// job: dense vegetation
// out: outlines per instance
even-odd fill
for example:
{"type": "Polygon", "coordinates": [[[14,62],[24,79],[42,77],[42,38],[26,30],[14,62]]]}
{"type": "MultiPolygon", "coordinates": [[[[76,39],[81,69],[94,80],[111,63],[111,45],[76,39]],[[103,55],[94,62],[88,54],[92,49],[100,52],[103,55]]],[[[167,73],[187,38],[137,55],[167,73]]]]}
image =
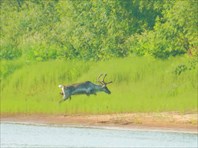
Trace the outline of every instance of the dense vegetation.
{"type": "Polygon", "coordinates": [[[55,59],[59,58],[70,59],[96,60],[109,59],[113,57],[124,57],[132,55],[150,55],[159,58],[166,58],[186,53],[193,55],[197,55],[198,37],[197,31],[198,19],[198,4],[196,0],[173,0],[169,1],[165,0],[43,0],[0,0],[1,16],[0,30],[1,32],[1,48],[0,59],[12,59],[20,57],[30,60],[44,61],[50,59],[55,59]]]}
{"type": "Polygon", "coordinates": [[[169,1],[165,0],[0,0],[0,55],[1,65],[0,72],[1,94],[1,113],[8,113],[12,112],[29,113],[98,113],[159,111],[197,111],[197,86],[198,54],[198,34],[197,30],[198,22],[198,5],[197,0],[173,0],[169,1]],[[101,94],[97,96],[76,96],[70,102],[66,102],[62,105],[57,104],[60,98],[58,84],[63,83],[73,83],[88,80],[94,81],[100,72],[107,72],[110,78],[114,82],[110,87],[113,93],[111,95],[101,94]]]}
{"type": "Polygon", "coordinates": [[[149,112],[176,111],[182,113],[197,112],[197,73],[198,65],[195,69],[187,70],[192,66],[185,57],[176,59],[172,58],[164,61],[149,58],[129,57],[131,58],[113,59],[108,61],[96,62],[68,61],[56,60],[36,63],[27,65],[15,71],[12,75],[5,79],[5,83],[3,83],[1,98],[1,113],[39,113],[62,114],[78,114],[86,113],[93,114],[110,113],[133,112],[149,112]],[[58,103],[62,96],[58,93],[62,91],[57,86],[62,83],[69,84],[81,82],[89,80],[97,84],[96,79],[101,72],[108,72],[107,81],[113,80],[113,83],[107,86],[111,90],[112,94],[98,93],[97,96],[93,95],[89,96],[81,95],[72,96],[72,100],[68,102],[68,100],[61,104],[58,103]],[[181,71],[181,63],[186,65],[186,71],[181,71]]]}

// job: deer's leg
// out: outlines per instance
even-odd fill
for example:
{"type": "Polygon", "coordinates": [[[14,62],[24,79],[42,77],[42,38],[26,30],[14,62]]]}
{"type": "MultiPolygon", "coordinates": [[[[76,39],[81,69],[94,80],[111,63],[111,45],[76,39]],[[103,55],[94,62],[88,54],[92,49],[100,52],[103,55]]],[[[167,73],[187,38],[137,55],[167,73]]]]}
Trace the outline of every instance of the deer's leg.
{"type": "Polygon", "coordinates": [[[69,98],[71,101],[71,96],[66,96],[64,95],[62,100],[59,101],[59,103],[61,103],[65,101],[69,98]]]}
{"type": "Polygon", "coordinates": [[[60,100],[58,103],[60,104],[61,103],[66,100],[60,100]]]}
{"type": "Polygon", "coordinates": [[[62,100],[61,101],[60,99],[59,104],[65,101],[64,99],[62,100]]]}
{"type": "Polygon", "coordinates": [[[85,93],[87,96],[91,96],[89,95],[92,94],[92,89],[87,89],[85,93]]]}
{"type": "Polygon", "coordinates": [[[61,103],[67,100],[65,99],[61,100],[58,102],[61,103]]]}

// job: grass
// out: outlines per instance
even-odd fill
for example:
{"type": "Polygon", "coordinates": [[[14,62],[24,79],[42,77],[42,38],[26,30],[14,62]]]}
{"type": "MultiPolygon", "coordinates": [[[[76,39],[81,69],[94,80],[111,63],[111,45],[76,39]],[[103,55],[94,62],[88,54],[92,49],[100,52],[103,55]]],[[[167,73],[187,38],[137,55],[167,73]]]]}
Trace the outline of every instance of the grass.
{"type": "Polygon", "coordinates": [[[158,112],[167,111],[190,112],[197,112],[197,74],[198,66],[196,65],[194,69],[189,70],[190,68],[189,59],[183,57],[173,58],[163,61],[154,59],[147,57],[140,58],[138,57],[129,57],[131,58],[119,59],[113,59],[109,61],[97,62],[67,61],[58,60],[28,64],[19,67],[1,80],[1,113],[23,113],[31,114],[35,113],[58,114],[102,114],[111,113],[134,112],[158,112]],[[111,80],[114,82],[108,86],[112,92],[111,96],[101,92],[96,96],[87,96],[83,95],[73,96],[71,101],[66,101],[60,105],[58,102],[62,97],[59,93],[60,91],[59,84],[69,84],[81,82],[89,80],[97,84],[96,79],[100,73],[108,73],[107,80],[111,80]],[[186,65],[187,69],[178,74],[174,71],[182,64],[186,65]]]}

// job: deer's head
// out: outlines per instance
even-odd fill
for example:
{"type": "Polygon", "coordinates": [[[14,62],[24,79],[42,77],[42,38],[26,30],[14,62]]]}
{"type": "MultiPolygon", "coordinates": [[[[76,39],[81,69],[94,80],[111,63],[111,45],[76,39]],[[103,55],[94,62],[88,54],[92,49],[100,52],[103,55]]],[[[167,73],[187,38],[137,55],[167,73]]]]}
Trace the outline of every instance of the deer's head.
{"type": "Polygon", "coordinates": [[[112,83],[112,81],[108,82],[105,82],[105,77],[106,79],[107,74],[104,74],[104,76],[101,82],[100,80],[99,80],[103,74],[100,74],[97,80],[101,85],[103,91],[107,93],[107,94],[111,94],[111,92],[107,87],[108,84],[112,83]]]}

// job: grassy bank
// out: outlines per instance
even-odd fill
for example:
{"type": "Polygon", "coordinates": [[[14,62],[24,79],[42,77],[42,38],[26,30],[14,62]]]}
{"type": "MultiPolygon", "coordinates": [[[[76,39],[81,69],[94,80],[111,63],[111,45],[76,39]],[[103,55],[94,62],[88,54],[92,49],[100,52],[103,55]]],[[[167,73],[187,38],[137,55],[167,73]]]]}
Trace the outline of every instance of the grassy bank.
{"type": "MultiPolygon", "coordinates": [[[[93,114],[110,113],[133,112],[156,112],[167,111],[190,112],[197,112],[197,74],[198,66],[193,67],[188,59],[180,57],[163,61],[144,57],[145,58],[129,57],[131,58],[109,60],[111,61],[95,62],[69,61],[59,61],[61,60],[25,64],[21,64],[18,61],[18,66],[16,66],[16,62],[11,64],[15,65],[15,69],[10,72],[4,72],[6,76],[1,79],[1,113],[34,113],[65,114],[93,114]],[[63,97],[59,94],[60,90],[58,87],[59,84],[69,84],[81,82],[88,80],[97,83],[96,79],[99,73],[108,73],[107,80],[111,80],[114,82],[108,86],[112,92],[111,96],[101,92],[96,96],[84,96],[86,95],[73,96],[71,101],[66,101],[60,105],[58,102],[63,97]]],[[[4,67],[8,63],[4,62],[4,67]]]]}

